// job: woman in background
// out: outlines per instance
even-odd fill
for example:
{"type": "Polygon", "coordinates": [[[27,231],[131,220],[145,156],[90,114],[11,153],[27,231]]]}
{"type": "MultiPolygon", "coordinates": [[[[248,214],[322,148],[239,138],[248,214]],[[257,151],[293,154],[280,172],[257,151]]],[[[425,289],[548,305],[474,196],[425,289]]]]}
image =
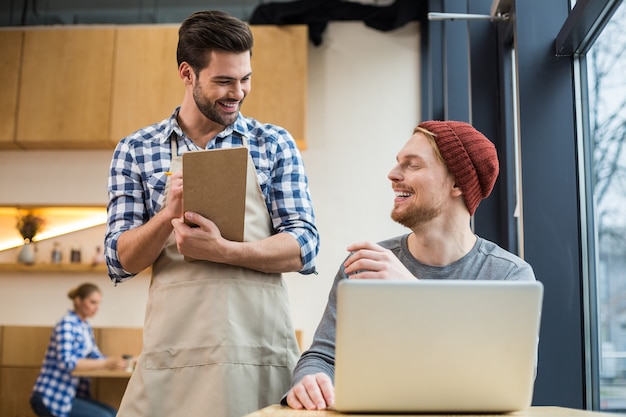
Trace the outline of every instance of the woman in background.
{"type": "Polygon", "coordinates": [[[40,372],[34,386],[30,401],[31,406],[36,415],[42,417],[113,417],[117,414],[115,409],[90,397],[90,379],[71,375],[73,371],[83,371],[108,369],[112,370],[125,368],[127,363],[124,359],[104,356],[96,345],[92,328],[87,319],[93,317],[98,309],[102,296],[98,287],[90,282],[68,291],[68,296],[73,302],[73,310],[68,311],[54,327],[40,372]]]}

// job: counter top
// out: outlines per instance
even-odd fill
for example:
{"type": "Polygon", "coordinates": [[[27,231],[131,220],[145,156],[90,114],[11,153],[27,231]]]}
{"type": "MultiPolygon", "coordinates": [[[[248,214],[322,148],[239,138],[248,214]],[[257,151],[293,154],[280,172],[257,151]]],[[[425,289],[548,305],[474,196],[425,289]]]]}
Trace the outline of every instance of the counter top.
{"type": "MultiPolygon", "coordinates": [[[[392,415],[386,414],[361,414],[355,413],[345,414],[330,410],[318,411],[296,410],[278,405],[272,405],[247,415],[246,417],[333,417],[347,415],[351,417],[397,417],[397,414],[392,415]]],[[[614,414],[551,406],[540,406],[536,407],[531,407],[527,410],[504,414],[502,416],[527,417],[603,417],[614,416],[614,414]]],[[[444,417],[453,416],[450,414],[437,414],[433,415],[425,414],[403,414],[403,417],[444,417]]],[[[478,414],[463,414],[464,417],[469,417],[478,416],[478,414]]],[[[489,416],[496,416],[494,413],[489,416]]]]}

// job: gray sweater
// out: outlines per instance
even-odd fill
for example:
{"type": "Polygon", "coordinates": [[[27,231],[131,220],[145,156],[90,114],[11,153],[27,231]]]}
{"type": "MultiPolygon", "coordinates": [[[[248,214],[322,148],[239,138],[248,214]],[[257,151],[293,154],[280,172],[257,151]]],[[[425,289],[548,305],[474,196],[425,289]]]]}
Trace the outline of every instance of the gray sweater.
{"type": "MultiPolygon", "coordinates": [[[[478,237],[476,244],[464,257],[453,263],[442,267],[429,266],[421,263],[410,254],[407,244],[408,234],[378,243],[382,246],[392,251],[414,276],[419,279],[486,280],[535,280],[535,275],[530,265],[515,255],[503,249],[494,243],[478,237]]],[[[327,374],[334,380],[335,340],[336,322],[336,295],[337,285],[339,281],[347,278],[342,265],[335,278],[324,313],[316,331],[311,347],[302,354],[295,368],[292,380],[292,386],[306,375],[322,372],[327,374]]],[[[286,405],[286,395],[281,399],[281,404],[286,405]]]]}

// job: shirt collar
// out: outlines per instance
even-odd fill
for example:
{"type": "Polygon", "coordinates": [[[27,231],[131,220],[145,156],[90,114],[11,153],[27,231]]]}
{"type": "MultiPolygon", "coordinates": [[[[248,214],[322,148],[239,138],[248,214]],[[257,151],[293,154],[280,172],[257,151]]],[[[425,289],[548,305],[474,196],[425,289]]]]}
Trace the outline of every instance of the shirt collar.
{"type": "MultiPolygon", "coordinates": [[[[234,134],[241,138],[243,137],[248,138],[250,133],[246,119],[240,112],[234,123],[228,126],[222,131],[216,135],[216,139],[223,139],[233,134],[234,134]]],[[[162,139],[161,139],[163,143],[168,142],[174,132],[179,137],[185,137],[181,127],[178,123],[177,119],[180,109],[179,105],[174,111],[167,122],[164,127],[162,139]]]]}

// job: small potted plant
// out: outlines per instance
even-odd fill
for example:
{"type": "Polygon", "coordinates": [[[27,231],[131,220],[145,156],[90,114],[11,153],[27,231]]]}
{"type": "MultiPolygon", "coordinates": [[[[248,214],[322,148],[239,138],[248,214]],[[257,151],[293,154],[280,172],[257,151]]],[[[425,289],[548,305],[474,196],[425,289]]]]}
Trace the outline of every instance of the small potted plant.
{"type": "Polygon", "coordinates": [[[18,216],[16,227],[24,240],[24,244],[18,256],[18,262],[30,265],[34,263],[35,259],[34,252],[31,246],[31,243],[35,237],[45,225],[45,220],[41,217],[37,215],[32,211],[27,211],[27,212],[18,216]]]}

